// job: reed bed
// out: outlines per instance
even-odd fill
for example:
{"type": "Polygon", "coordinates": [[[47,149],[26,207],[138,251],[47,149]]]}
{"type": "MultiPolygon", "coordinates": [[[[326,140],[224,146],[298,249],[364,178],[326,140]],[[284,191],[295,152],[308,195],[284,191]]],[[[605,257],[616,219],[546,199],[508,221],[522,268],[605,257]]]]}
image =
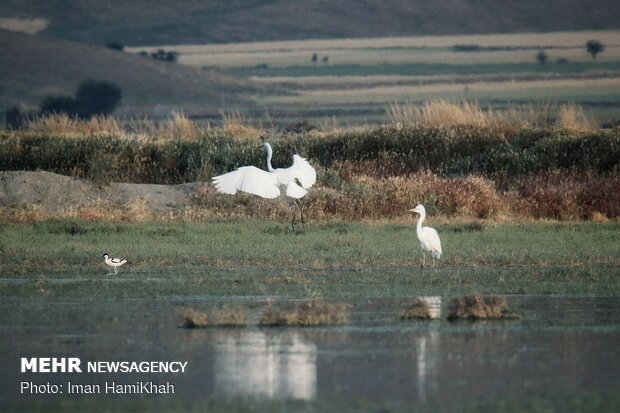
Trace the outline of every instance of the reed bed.
{"type": "Polygon", "coordinates": [[[476,128],[491,128],[496,130],[521,128],[555,128],[572,131],[592,131],[598,128],[597,121],[580,106],[575,104],[565,104],[535,103],[510,107],[504,110],[482,109],[477,103],[465,101],[461,102],[453,102],[445,100],[434,100],[420,105],[412,103],[390,103],[386,109],[386,113],[389,120],[396,125],[409,125],[420,124],[430,127],[466,126],[476,128]]]}
{"type": "Polygon", "coordinates": [[[84,217],[88,220],[196,220],[245,217],[288,219],[291,207],[283,200],[265,200],[249,195],[228,196],[219,194],[209,185],[210,177],[247,165],[263,167],[265,161],[260,138],[269,137],[274,148],[274,167],[288,167],[295,152],[305,157],[317,168],[318,181],[304,200],[309,218],[349,220],[403,218],[412,204],[424,203],[431,214],[480,218],[526,217],[536,219],[591,219],[595,220],[618,219],[620,209],[620,129],[594,129],[578,106],[564,106],[559,117],[563,127],[539,127],[540,118],[553,117],[554,109],[547,106],[507,114],[481,110],[476,104],[459,104],[437,101],[420,108],[393,105],[394,122],[380,127],[348,129],[313,129],[286,134],[253,127],[240,113],[222,113],[223,126],[199,125],[180,113],[159,125],[140,118],[124,124],[112,118],[74,119],[64,116],[54,116],[31,121],[22,131],[0,132],[0,170],[41,170],[89,180],[102,187],[112,182],[171,184],[190,182],[204,182],[187,206],[163,215],[154,212],[138,200],[124,206],[110,205],[105,199],[78,207],[48,211],[32,205],[1,205],[5,219],[20,221],[50,217],[84,217]],[[532,121],[519,120],[529,116],[532,121]]]}

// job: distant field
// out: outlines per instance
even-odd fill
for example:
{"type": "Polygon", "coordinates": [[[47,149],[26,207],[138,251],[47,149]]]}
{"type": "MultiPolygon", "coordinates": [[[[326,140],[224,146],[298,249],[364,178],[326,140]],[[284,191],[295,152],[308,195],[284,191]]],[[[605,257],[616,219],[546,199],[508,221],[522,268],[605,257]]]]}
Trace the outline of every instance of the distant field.
{"type": "Polygon", "coordinates": [[[251,67],[265,63],[272,67],[283,67],[301,65],[312,65],[310,58],[314,51],[320,56],[328,55],[330,64],[342,65],[349,64],[357,64],[364,65],[382,63],[396,64],[413,63],[467,63],[472,64],[534,61],[534,54],[540,50],[546,50],[551,58],[564,57],[572,61],[589,61],[590,57],[585,50],[585,43],[591,39],[597,39],[606,45],[606,51],[599,56],[599,61],[614,61],[620,59],[620,31],[595,31],[591,32],[570,32],[452,36],[434,36],[352,39],[257,42],[204,45],[173,45],[127,48],[129,52],[154,51],[160,48],[181,52],[180,62],[188,65],[214,67],[251,67]],[[475,45],[492,50],[476,52],[453,52],[454,45],[475,45]]]}
{"type": "MultiPolygon", "coordinates": [[[[439,99],[476,101],[482,105],[499,108],[531,102],[578,103],[600,121],[613,118],[620,107],[620,31],[599,31],[455,36],[434,36],[357,39],[288,41],[204,45],[168,45],[161,48],[180,52],[180,62],[185,65],[212,68],[257,82],[275,90],[289,90],[286,94],[276,93],[252,97],[258,108],[262,108],[278,123],[290,122],[297,118],[307,118],[320,122],[332,116],[338,117],[344,124],[385,123],[385,107],[392,102],[421,102],[439,99]],[[592,38],[604,43],[605,48],[594,62],[584,45],[592,38]],[[537,63],[536,56],[542,49],[547,55],[546,64],[537,63]],[[472,47],[474,51],[456,51],[457,44],[472,47]],[[317,53],[317,61],[312,62],[312,54],[317,53]]],[[[159,47],[129,49],[134,52],[155,50],[159,47]]]]}

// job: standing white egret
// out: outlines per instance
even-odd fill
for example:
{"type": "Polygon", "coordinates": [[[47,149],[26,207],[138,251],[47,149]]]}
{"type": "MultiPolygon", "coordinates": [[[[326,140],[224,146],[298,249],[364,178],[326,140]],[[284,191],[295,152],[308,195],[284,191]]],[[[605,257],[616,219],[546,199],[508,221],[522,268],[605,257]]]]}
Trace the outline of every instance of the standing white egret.
{"type": "Polygon", "coordinates": [[[109,266],[114,268],[114,272],[117,273],[119,267],[127,263],[127,260],[118,258],[110,258],[108,254],[106,252],[104,255],[103,253],[104,262],[109,266]]]}
{"type": "Polygon", "coordinates": [[[425,207],[419,203],[414,209],[410,209],[409,212],[414,212],[419,214],[416,229],[416,234],[421,246],[423,253],[423,267],[425,264],[425,255],[427,251],[431,253],[432,260],[432,264],[434,267],[434,258],[440,259],[442,255],[442,249],[440,239],[436,230],[430,227],[423,227],[422,224],[426,217],[425,207]]]}
{"type": "Polygon", "coordinates": [[[272,199],[284,195],[293,199],[294,204],[292,226],[295,232],[295,209],[299,205],[301,222],[305,230],[305,224],[302,205],[300,199],[306,195],[308,190],[316,181],[316,171],[306,160],[297,154],[293,155],[293,165],[287,168],[273,168],[271,162],[273,152],[270,143],[263,143],[267,153],[267,172],[253,166],[247,166],[241,167],[234,171],[212,178],[213,184],[219,192],[233,195],[240,191],[257,195],[264,198],[272,199]]]}

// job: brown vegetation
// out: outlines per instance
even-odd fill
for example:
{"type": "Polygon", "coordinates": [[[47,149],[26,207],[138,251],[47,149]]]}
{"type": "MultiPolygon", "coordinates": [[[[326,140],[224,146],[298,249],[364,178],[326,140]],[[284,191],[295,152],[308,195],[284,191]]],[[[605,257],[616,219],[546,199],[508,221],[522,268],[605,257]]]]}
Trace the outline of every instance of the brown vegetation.
{"type": "Polygon", "coordinates": [[[300,303],[296,308],[292,308],[281,310],[276,310],[270,301],[259,322],[260,326],[303,326],[338,325],[345,324],[349,319],[349,305],[337,303],[321,303],[314,300],[311,300],[300,303]]]}
{"type": "Polygon", "coordinates": [[[432,319],[431,307],[427,301],[421,298],[418,298],[415,303],[408,307],[404,311],[401,315],[401,319],[419,319],[423,320],[428,319],[432,319]]]}
{"type": "Polygon", "coordinates": [[[245,310],[239,307],[223,307],[221,308],[215,308],[206,313],[191,309],[186,310],[184,314],[184,320],[181,326],[187,328],[210,327],[245,327],[247,324],[247,319],[245,310]]]}
{"type": "Polygon", "coordinates": [[[565,104],[555,105],[547,103],[543,103],[514,106],[502,111],[489,109],[483,110],[478,104],[465,101],[456,103],[444,100],[429,101],[422,105],[393,103],[388,106],[387,111],[388,118],[395,124],[404,125],[418,124],[435,127],[464,126],[476,128],[490,128],[498,130],[521,128],[546,127],[555,127],[566,130],[581,131],[595,130],[597,126],[596,121],[584,111],[581,106],[573,104],[565,104]]]}
{"type": "Polygon", "coordinates": [[[454,298],[451,303],[450,308],[450,312],[448,318],[449,321],[465,320],[486,320],[515,319],[519,317],[508,308],[507,301],[504,296],[483,296],[478,294],[467,296],[454,298]]]}

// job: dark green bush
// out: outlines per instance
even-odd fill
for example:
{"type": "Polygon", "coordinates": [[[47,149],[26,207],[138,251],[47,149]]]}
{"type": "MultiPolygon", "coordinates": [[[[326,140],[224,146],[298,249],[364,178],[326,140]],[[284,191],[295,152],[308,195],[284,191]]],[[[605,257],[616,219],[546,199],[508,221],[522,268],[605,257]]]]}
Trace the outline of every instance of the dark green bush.
{"type": "MultiPolygon", "coordinates": [[[[490,129],[479,129],[468,127],[434,128],[416,127],[406,128],[380,127],[341,132],[319,136],[308,133],[273,140],[274,154],[272,162],[275,168],[290,166],[292,154],[297,153],[309,159],[321,171],[320,176],[327,183],[336,179],[333,169],[344,162],[359,162],[367,168],[375,167],[384,160],[403,174],[426,170],[445,176],[477,174],[501,180],[543,171],[560,170],[601,174],[617,171],[620,160],[620,131],[616,129],[582,133],[557,130],[521,130],[507,136],[490,129]]],[[[172,139],[154,142],[115,136],[68,137],[37,135],[22,132],[0,133],[0,170],[42,170],[106,182],[113,181],[171,184],[205,179],[249,164],[265,169],[265,157],[260,142],[240,142],[223,135],[222,131],[216,129],[193,140],[172,139]]],[[[356,172],[373,174],[369,170],[356,172]]]]}

